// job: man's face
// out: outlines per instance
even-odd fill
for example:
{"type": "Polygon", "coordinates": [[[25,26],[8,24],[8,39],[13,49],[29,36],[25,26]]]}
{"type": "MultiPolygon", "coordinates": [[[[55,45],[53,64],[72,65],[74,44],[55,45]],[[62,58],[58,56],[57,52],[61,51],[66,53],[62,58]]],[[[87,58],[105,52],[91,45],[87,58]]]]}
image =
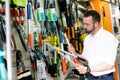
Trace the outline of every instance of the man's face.
{"type": "Polygon", "coordinates": [[[95,30],[95,26],[93,20],[92,21],[92,16],[88,16],[90,17],[85,17],[83,18],[84,28],[86,33],[91,33],[95,30]]]}

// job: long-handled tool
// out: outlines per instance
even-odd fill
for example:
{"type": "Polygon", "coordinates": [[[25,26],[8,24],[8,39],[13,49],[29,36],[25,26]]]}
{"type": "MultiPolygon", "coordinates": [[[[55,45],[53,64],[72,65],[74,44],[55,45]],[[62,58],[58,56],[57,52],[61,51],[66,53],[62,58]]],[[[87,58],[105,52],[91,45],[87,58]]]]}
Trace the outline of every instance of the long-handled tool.
{"type": "MultiPolygon", "coordinates": [[[[11,17],[15,17],[15,20],[13,22],[14,25],[17,30],[18,33],[21,41],[24,48],[31,57],[33,60],[33,55],[29,44],[25,33],[22,27],[22,24],[25,22],[22,22],[19,18],[20,15],[24,13],[20,13],[20,12],[17,8],[13,8],[12,11],[13,14],[15,14],[11,17]]],[[[22,12],[23,12],[23,11],[22,10],[22,12]]]]}
{"type": "Polygon", "coordinates": [[[72,54],[70,53],[61,49],[50,44],[46,43],[47,47],[48,45],[50,49],[51,48],[54,50],[60,50],[61,54],[60,55],[64,56],[69,62],[70,60],[70,64],[71,62],[75,67],[76,63],[74,62],[69,58],[62,54],[65,53],[67,55],[69,55],[73,57],[77,58],[77,59],[80,64],[87,65],[88,63],[86,59],[82,58],[82,56],[77,54],[78,53],[72,54]]]}
{"type": "MultiPolygon", "coordinates": [[[[80,54],[74,53],[70,53],[75,56],[74,58],[74,62],[77,63],[78,63],[79,60],[79,63],[81,59],[81,63],[85,65],[89,64],[88,63],[87,60],[86,60],[79,55],[80,54]]],[[[67,42],[68,46],[70,46],[69,40],[68,39],[65,33],[64,36],[67,42]]]]}
{"type": "Polygon", "coordinates": [[[44,60],[37,60],[37,80],[47,80],[47,78],[46,75],[47,77],[45,69],[45,65],[43,61],[44,60]]]}
{"type": "Polygon", "coordinates": [[[0,29],[1,37],[3,38],[1,38],[3,42],[6,42],[6,31],[5,26],[5,22],[2,15],[0,13],[0,29]]]}
{"type": "MultiPolygon", "coordinates": [[[[70,45],[70,44],[66,35],[65,33],[64,36],[68,45],[69,47],[70,45]]],[[[74,62],[77,63],[78,63],[77,59],[75,58],[74,57],[74,62]]],[[[72,54],[74,54],[73,52],[72,54]]]]}
{"type": "Polygon", "coordinates": [[[69,61],[75,66],[76,65],[70,58],[66,57],[63,53],[65,53],[69,55],[74,56],[70,54],[70,53],[63,50],[54,46],[50,44],[46,43],[47,46],[52,49],[58,51],[56,50],[60,50],[61,53],[59,54],[61,55],[69,61]]]}
{"type": "Polygon", "coordinates": [[[20,80],[32,80],[32,78],[30,70],[26,69],[26,68],[22,59],[22,52],[19,50],[17,50],[16,53],[16,59],[17,73],[17,79],[20,80]],[[22,71],[20,70],[22,67],[22,71]]]}
{"type": "MultiPolygon", "coordinates": [[[[66,63],[67,63],[65,58],[63,56],[61,61],[62,65],[62,70],[64,74],[67,72],[67,68],[66,63]]],[[[59,29],[59,33],[60,39],[61,49],[64,50],[63,39],[63,34],[61,29],[59,29]]]]}
{"type": "Polygon", "coordinates": [[[5,65],[4,57],[5,55],[5,51],[3,50],[1,40],[0,41],[0,79],[3,80],[8,80],[7,77],[7,71],[5,65]]]}
{"type": "Polygon", "coordinates": [[[31,9],[32,11],[31,4],[31,0],[28,0],[27,9],[27,13],[28,25],[28,42],[30,46],[31,49],[32,47],[32,34],[30,32],[30,26],[31,14],[31,9]]]}

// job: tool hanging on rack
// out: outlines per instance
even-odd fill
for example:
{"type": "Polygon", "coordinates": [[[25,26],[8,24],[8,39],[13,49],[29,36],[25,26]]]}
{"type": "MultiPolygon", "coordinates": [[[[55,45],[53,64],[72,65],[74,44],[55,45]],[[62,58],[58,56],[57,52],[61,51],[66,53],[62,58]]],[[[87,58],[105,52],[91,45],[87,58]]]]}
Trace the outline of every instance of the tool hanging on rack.
{"type": "MultiPolygon", "coordinates": [[[[0,8],[0,35],[2,42],[6,43],[6,33],[5,20],[5,1],[1,1],[0,4],[1,5],[0,8]]],[[[14,46],[12,43],[13,43],[12,38],[11,41],[12,49],[14,46]]]]}
{"type": "Polygon", "coordinates": [[[47,77],[45,69],[45,65],[43,61],[44,60],[37,60],[37,80],[47,80],[47,78],[46,75],[47,77]]]}
{"type": "MultiPolygon", "coordinates": [[[[78,39],[77,41],[75,31],[76,30],[75,21],[76,23],[76,19],[77,15],[76,17],[75,12],[76,14],[75,10],[77,10],[73,8],[75,5],[75,1],[67,0],[66,1],[66,9],[67,7],[66,11],[66,15],[64,16],[66,16],[67,24],[67,30],[68,30],[66,35],[67,35],[69,40],[75,48],[77,51],[78,49],[78,44],[75,43],[78,43],[78,39]]],[[[77,22],[78,20],[78,19],[77,17],[77,22]]]]}
{"type": "Polygon", "coordinates": [[[24,18],[24,8],[20,9],[16,8],[11,8],[12,16],[11,14],[12,18],[15,18],[15,20],[13,20],[13,23],[15,27],[17,30],[19,36],[22,44],[24,48],[27,52],[29,56],[33,59],[33,53],[32,52],[29,44],[25,33],[22,26],[23,26],[24,22],[23,20],[20,20],[20,16],[23,16],[24,18]]]}
{"type": "Polygon", "coordinates": [[[41,51],[39,51],[42,58],[41,60],[37,60],[37,79],[40,80],[38,79],[47,80],[46,73],[45,69],[46,69],[47,66],[48,69],[50,69],[49,66],[49,64],[46,57],[44,53],[44,48],[43,50],[44,46],[42,45],[38,45],[43,49],[38,49],[41,51]],[[45,65],[44,63],[45,61],[45,65]],[[44,66],[46,65],[46,67],[44,66]]]}
{"type": "MultiPolygon", "coordinates": [[[[66,35],[67,34],[64,34],[64,38],[65,38],[68,45],[69,48],[70,46],[70,44],[68,39],[66,35]]],[[[73,59],[76,65],[78,62],[78,61],[74,56],[74,59],[73,59]]],[[[70,53],[73,54],[75,53],[70,53]]]]}
{"type": "MultiPolygon", "coordinates": [[[[59,5],[61,5],[61,1],[59,1],[55,0],[56,11],[57,15],[57,20],[56,24],[57,22],[57,27],[58,31],[60,44],[60,48],[64,50],[64,43],[65,45],[63,37],[63,33],[67,33],[66,32],[65,30],[67,29],[67,26],[63,24],[67,21],[64,22],[63,20],[63,16],[65,20],[64,11],[61,10],[61,6],[59,5]]],[[[67,71],[68,66],[67,65],[67,61],[63,56],[59,58],[61,58],[61,65],[63,73],[65,74],[67,71]]],[[[63,7],[63,6],[62,5],[62,7],[63,7]]]]}
{"type": "Polygon", "coordinates": [[[66,9],[65,13],[67,26],[67,35],[70,40],[71,38],[70,28],[71,24],[70,26],[71,22],[70,19],[71,21],[70,16],[70,0],[66,0],[65,3],[66,3],[65,6],[66,4],[66,9]]]}
{"type": "Polygon", "coordinates": [[[33,17],[35,24],[35,26],[37,26],[36,17],[34,13],[33,1],[32,0],[28,0],[27,7],[27,16],[28,30],[28,34],[27,39],[28,37],[28,43],[30,44],[30,48],[32,51],[33,53],[34,51],[33,57],[33,61],[30,57],[31,63],[32,70],[31,68],[32,72],[32,74],[33,80],[37,79],[37,60],[40,60],[40,58],[38,54],[39,50],[38,51],[38,46],[36,46],[36,34],[34,34],[34,44],[35,42],[34,46],[35,44],[34,49],[32,49],[33,47],[33,40],[32,42],[33,38],[32,31],[30,30],[32,30],[31,26],[32,28],[31,24],[32,20],[31,21],[32,15],[33,13],[33,17]]]}
{"type": "Polygon", "coordinates": [[[19,50],[17,50],[16,53],[16,59],[17,73],[17,79],[20,80],[33,80],[31,74],[31,72],[28,68],[27,70],[22,59],[22,52],[19,50]],[[21,69],[22,67],[22,71],[21,69]]]}
{"type": "MultiPolygon", "coordinates": [[[[2,40],[2,42],[6,43],[6,33],[5,20],[2,14],[0,14],[0,34],[1,32],[0,36],[2,40]]],[[[16,43],[15,42],[13,33],[12,32],[11,37],[10,41],[11,39],[10,43],[11,41],[11,46],[13,51],[16,50],[16,43]]]]}
{"type": "MultiPolygon", "coordinates": [[[[80,22],[80,18],[79,15],[83,15],[84,14],[80,14],[78,15],[79,10],[78,9],[79,2],[78,4],[77,0],[74,0],[73,2],[75,9],[74,13],[75,12],[74,16],[75,14],[75,21],[74,25],[75,31],[75,47],[74,45],[76,52],[78,52],[79,54],[81,47],[80,45],[82,44],[80,41],[81,32],[80,27],[82,27],[82,26],[81,22],[82,24],[82,19],[80,22]]],[[[80,12],[82,13],[81,10],[80,12]]]]}
{"type": "Polygon", "coordinates": [[[32,6],[31,0],[28,0],[27,9],[27,16],[28,28],[28,37],[27,35],[29,45],[30,45],[31,50],[32,48],[32,35],[30,29],[31,31],[31,25],[30,27],[31,23],[31,15],[32,9],[31,4],[32,6]]]}
{"type": "MultiPolygon", "coordinates": [[[[11,15],[13,19],[13,24],[15,27],[17,31],[22,44],[22,45],[27,53],[30,57],[31,62],[32,66],[32,71],[34,69],[35,71],[35,67],[34,66],[36,65],[32,64],[34,61],[34,55],[31,49],[31,47],[29,43],[28,44],[28,40],[24,30],[22,26],[24,26],[24,19],[23,19],[25,15],[24,12],[24,8],[18,8],[14,7],[16,8],[11,8],[12,15],[11,13],[11,15]]],[[[32,75],[32,77],[33,77],[33,76],[32,75]]]]}
{"type": "Polygon", "coordinates": [[[48,73],[50,69],[51,71],[50,66],[47,60],[46,56],[44,52],[44,49],[47,49],[45,48],[44,47],[44,43],[42,42],[43,38],[42,40],[42,35],[40,34],[38,35],[39,39],[38,46],[39,46],[39,50],[40,56],[43,58],[41,60],[37,60],[37,79],[40,80],[38,79],[47,80],[46,73],[45,69],[46,69],[47,66],[48,70],[49,68],[48,73]],[[45,65],[44,63],[45,61],[45,65]],[[46,64],[46,67],[45,66],[46,64]]]}
{"type": "MultiPolygon", "coordinates": [[[[6,43],[6,32],[5,19],[5,1],[3,0],[0,2],[1,7],[0,5],[0,32],[1,34],[0,35],[2,42],[6,43]]],[[[11,48],[14,52],[16,49],[16,43],[15,42],[13,33],[12,32],[10,41],[11,43],[11,48]]]]}
{"type": "Polygon", "coordinates": [[[2,41],[0,37],[0,79],[3,80],[8,80],[7,77],[7,73],[6,66],[7,64],[5,66],[5,61],[4,57],[5,55],[5,51],[3,49],[2,41]]]}
{"type": "MultiPolygon", "coordinates": [[[[46,28],[47,30],[48,38],[52,38],[50,39],[48,39],[50,44],[56,46],[60,46],[59,42],[59,38],[57,24],[56,23],[57,19],[55,7],[55,1],[53,0],[49,0],[48,4],[47,5],[46,14],[47,12],[46,17],[48,23],[46,28]]],[[[60,58],[58,53],[53,51],[51,52],[50,50],[49,57],[50,59],[52,59],[52,61],[50,60],[52,70],[53,68],[54,70],[51,74],[51,76],[55,79],[59,80],[60,79],[59,74],[59,67],[58,69],[59,65],[59,59],[60,61],[59,57],[60,58]],[[50,58],[51,57],[52,55],[52,58],[50,58]]]]}
{"type": "Polygon", "coordinates": [[[1,14],[0,15],[0,28],[1,38],[3,42],[6,42],[6,33],[5,26],[5,22],[1,14]]]}
{"type": "MultiPolygon", "coordinates": [[[[67,62],[65,58],[63,56],[61,61],[62,65],[62,70],[64,74],[67,72],[67,62]]],[[[60,39],[61,49],[64,50],[63,38],[63,34],[61,29],[59,29],[59,35],[60,39]]]]}
{"type": "Polygon", "coordinates": [[[32,49],[35,54],[34,57],[35,55],[35,62],[32,62],[32,64],[34,64],[36,68],[34,71],[35,77],[37,80],[42,79],[44,79],[45,80],[46,78],[45,74],[47,73],[44,71],[45,66],[44,66],[43,62],[44,60],[47,65],[47,62],[46,57],[42,51],[43,46],[42,39],[44,37],[41,37],[45,34],[42,34],[42,30],[44,27],[44,23],[45,17],[44,12],[44,8],[43,3],[44,5],[44,0],[39,0],[41,1],[35,0],[34,3],[34,8],[32,3],[31,9],[32,8],[33,19],[35,24],[33,35],[34,37],[33,36],[34,41],[33,45],[34,43],[34,49],[32,49]],[[41,4],[42,2],[42,6],[41,4]]]}
{"type": "MultiPolygon", "coordinates": [[[[39,66],[41,66],[39,65],[40,63],[39,63],[41,59],[40,57],[41,55],[40,55],[40,47],[39,48],[38,35],[37,35],[37,32],[34,32],[33,35],[34,36],[34,49],[31,50],[34,52],[34,62],[32,62],[33,65],[32,66],[34,66],[33,71],[35,71],[33,73],[34,74],[34,79],[38,79],[39,80],[40,77],[39,77],[39,66]],[[35,69],[34,68],[35,68],[35,69]]],[[[42,73],[41,73],[42,74],[42,73]]]]}
{"type": "Polygon", "coordinates": [[[31,50],[35,53],[34,56],[36,60],[34,61],[39,60],[40,60],[40,56],[39,53],[40,55],[39,50],[40,50],[39,45],[37,32],[35,32],[33,33],[34,39],[34,49],[31,50]]]}

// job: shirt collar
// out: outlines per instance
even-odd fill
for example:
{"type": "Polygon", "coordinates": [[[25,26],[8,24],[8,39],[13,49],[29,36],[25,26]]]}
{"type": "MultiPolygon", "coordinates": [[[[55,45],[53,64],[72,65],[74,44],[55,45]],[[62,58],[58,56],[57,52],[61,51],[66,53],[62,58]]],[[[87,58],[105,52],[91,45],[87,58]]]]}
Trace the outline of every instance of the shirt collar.
{"type": "Polygon", "coordinates": [[[99,35],[101,35],[103,28],[100,28],[97,33],[93,36],[90,34],[92,38],[93,37],[99,37],[99,35]]]}

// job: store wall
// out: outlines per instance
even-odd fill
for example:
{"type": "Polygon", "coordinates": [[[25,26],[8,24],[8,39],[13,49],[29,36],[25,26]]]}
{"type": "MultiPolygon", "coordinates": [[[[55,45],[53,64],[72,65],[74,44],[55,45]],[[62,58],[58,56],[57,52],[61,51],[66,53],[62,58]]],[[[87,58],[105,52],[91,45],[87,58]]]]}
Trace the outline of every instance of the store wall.
{"type": "MultiPolygon", "coordinates": [[[[93,5],[93,9],[97,11],[102,15],[101,7],[101,3],[100,0],[90,0],[90,1],[93,5]]],[[[101,18],[101,22],[100,25],[103,26],[103,20],[101,18]]]]}

